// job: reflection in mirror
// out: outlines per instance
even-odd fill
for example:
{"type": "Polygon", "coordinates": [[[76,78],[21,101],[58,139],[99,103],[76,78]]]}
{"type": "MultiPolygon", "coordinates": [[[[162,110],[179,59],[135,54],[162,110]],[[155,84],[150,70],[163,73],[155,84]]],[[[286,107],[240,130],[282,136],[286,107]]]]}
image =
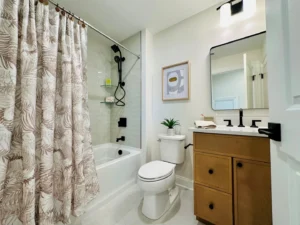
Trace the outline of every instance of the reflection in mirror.
{"type": "Polygon", "coordinates": [[[266,47],[266,33],[264,32],[249,37],[226,44],[212,48],[210,53],[211,57],[211,63],[212,107],[215,110],[247,109],[268,108],[268,97],[267,82],[268,76],[267,72],[266,47]]]}

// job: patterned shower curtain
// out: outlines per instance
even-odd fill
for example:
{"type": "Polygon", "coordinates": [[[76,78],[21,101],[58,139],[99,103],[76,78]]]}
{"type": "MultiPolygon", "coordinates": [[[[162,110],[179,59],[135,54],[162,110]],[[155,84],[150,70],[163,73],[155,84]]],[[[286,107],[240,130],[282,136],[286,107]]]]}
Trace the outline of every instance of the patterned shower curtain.
{"type": "Polygon", "coordinates": [[[0,0],[0,224],[49,225],[60,222],[70,223],[70,215],[80,216],[83,212],[83,208],[99,191],[90,134],[90,121],[87,103],[87,30],[72,20],[65,14],[49,8],[48,4],[40,1],[36,6],[34,0],[0,0]]]}

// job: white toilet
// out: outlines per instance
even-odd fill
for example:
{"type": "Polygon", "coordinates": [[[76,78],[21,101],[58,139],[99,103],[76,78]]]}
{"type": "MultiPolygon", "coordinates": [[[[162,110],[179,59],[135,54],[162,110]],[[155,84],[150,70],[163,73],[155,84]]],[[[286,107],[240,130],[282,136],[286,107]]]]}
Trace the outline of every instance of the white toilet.
{"type": "Polygon", "coordinates": [[[147,217],[154,220],[158,219],[164,215],[164,214],[170,207],[179,194],[179,190],[175,185],[175,168],[176,164],[180,164],[184,162],[185,156],[184,143],[185,139],[185,135],[166,136],[168,135],[159,135],[160,147],[161,161],[153,161],[148,163],[144,165],[139,169],[138,176],[138,183],[140,187],[144,192],[144,199],[142,209],[142,213],[147,217]]]}

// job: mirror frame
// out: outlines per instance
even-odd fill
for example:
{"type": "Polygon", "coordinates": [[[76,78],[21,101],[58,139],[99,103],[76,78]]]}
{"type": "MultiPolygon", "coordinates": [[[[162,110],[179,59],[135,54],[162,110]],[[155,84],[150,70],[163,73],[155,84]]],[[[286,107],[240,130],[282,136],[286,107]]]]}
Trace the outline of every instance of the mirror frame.
{"type": "MultiPolygon", "coordinates": [[[[212,110],[217,111],[225,111],[240,110],[238,109],[214,109],[213,106],[212,92],[213,88],[212,79],[212,66],[211,51],[215,48],[216,48],[236,42],[250,38],[259,35],[268,33],[267,32],[266,30],[249,36],[248,36],[238,39],[225,43],[215,46],[211,47],[209,53],[209,66],[210,84],[210,96],[211,106],[212,110]]],[[[251,108],[253,109],[247,108],[241,108],[244,110],[251,110],[268,109],[270,108],[251,108]]]]}

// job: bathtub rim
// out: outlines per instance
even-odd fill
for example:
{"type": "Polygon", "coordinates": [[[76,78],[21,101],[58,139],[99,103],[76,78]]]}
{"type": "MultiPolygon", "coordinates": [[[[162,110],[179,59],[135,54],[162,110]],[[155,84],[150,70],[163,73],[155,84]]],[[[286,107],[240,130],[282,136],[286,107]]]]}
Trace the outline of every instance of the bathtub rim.
{"type": "Polygon", "coordinates": [[[98,165],[96,165],[96,170],[103,168],[107,166],[112,165],[118,162],[126,159],[130,157],[137,156],[135,155],[141,154],[141,149],[124,145],[117,144],[111,143],[104,143],[106,144],[101,144],[93,146],[93,151],[95,152],[98,150],[96,149],[101,149],[114,148],[123,150],[129,152],[129,154],[119,158],[115,159],[112,160],[102,164],[98,165]]]}

